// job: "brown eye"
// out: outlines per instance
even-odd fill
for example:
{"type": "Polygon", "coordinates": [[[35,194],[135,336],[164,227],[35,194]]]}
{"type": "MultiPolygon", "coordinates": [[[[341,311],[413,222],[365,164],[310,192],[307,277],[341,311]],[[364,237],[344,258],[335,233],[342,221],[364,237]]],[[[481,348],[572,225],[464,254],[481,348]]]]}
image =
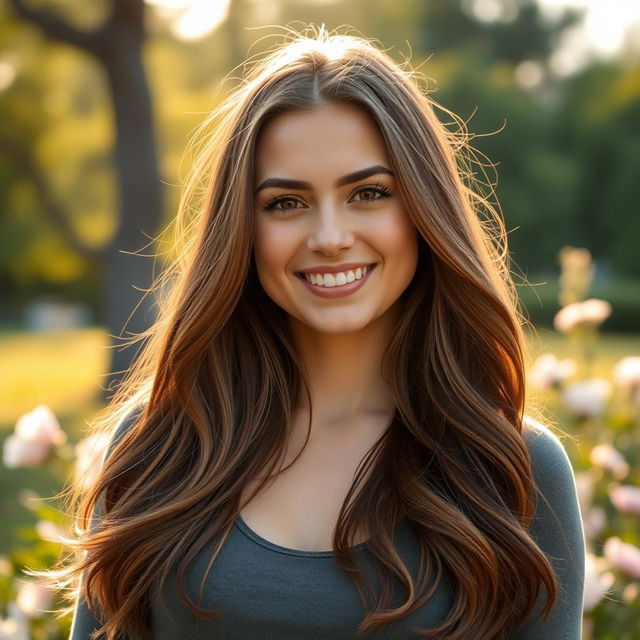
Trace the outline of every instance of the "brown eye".
{"type": "Polygon", "coordinates": [[[284,211],[291,211],[300,207],[296,206],[299,202],[298,200],[290,196],[278,196],[265,204],[264,206],[264,210],[284,211]]]}
{"type": "Polygon", "coordinates": [[[381,199],[389,197],[391,193],[388,188],[382,185],[376,185],[375,187],[368,186],[361,189],[354,195],[360,196],[356,201],[365,203],[374,202],[381,199]]]}
{"type": "Polygon", "coordinates": [[[359,192],[359,193],[362,197],[361,199],[365,200],[369,200],[376,199],[376,194],[377,192],[371,189],[367,189],[359,192]]]}

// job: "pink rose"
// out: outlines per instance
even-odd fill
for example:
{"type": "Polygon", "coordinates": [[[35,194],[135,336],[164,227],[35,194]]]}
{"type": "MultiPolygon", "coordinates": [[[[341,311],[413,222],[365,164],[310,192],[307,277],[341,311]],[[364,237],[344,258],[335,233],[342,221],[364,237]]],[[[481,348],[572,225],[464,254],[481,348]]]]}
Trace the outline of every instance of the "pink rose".
{"type": "Polygon", "coordinates": [[[530,379],[533,386],[542,389],[548,388],[565,380],[574,374],[577,368],[575,361],[568,359],[559,360],[553,353],[546,353],[539,356],[533,363],[530,374],[530,379]]]}
{"type": "Polygon", "coordinates": [[[629,465],[619,451],[611,443],[604,443],[595,446],[592,450],[590,456],[591,461],[594,465],[607,470],[611,472],[616,479],[621,479],[627,476],[630,470],[629,465]]]}
{"type": "Polygon", "coordinates": [[[572,411],[578,415],[584,417],[595,417],[603,413],[612,390],[609,381],[603,378],[594,378],[570,384],[563,390],[562,399],[565,405],[572,411]]]}
{"type": "Polygon", "coordinates": [[[19,467],[31,467],[38,466],[44,463],[53,447],[65,443],[67,438],[50,408],[45,405],[38,405],[35,409],[19,418],[15,426],[14,432],[5,440],[3,450],[3,461],[5,466],[10,468],[19,467]]]}
{"type": "Polygon", "coordinates": [[[627,356],[618,361],[613,370],[612,375],[615,382],[620,388],[626,390],[630,393],[632,401],[636,404],[640,405],[640,356],[627,356]]]}
{"type": "Polygon", "coordinates": [[[612,566],[623,571],[631,576],[635,578],[640,578],[640,548],[632,544],[624,542],[619,537],[613,537],[606,540],[604,544],[604,556],[612,566]]]}
{"type": "Polygon", "coordinates": [[[619,485],[610,488],[608,492],[611,501],[618,510],[629,513],[640,514],[640,488],[632,485],[619,485]]]}
{"type": "Polygon", "coordinates": [[[570,303],[559,310],[554,317],[554,326],[559,332],[566,333],[570,331],[578,325],[589,324],[599,326],[611,314],[612,308],[610,303],[604,300],[594,298],[581,302],[570,303]]]}

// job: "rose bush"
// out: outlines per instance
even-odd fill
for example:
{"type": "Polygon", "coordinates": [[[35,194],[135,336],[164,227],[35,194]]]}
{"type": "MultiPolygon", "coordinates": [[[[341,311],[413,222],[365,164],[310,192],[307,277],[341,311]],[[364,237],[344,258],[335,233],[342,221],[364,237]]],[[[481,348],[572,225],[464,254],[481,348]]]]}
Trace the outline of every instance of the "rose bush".
{"type": "MultiPolygon", "coordinates": [[[[32,528],[23,527],[16,531],[20,544],[8,555],[0,555],[0,640],[40,640],[67,639],[70,628],[70,616],[57,617],[55,612],[65,605],[49,585],[37,579],[29,578],[30,570],[50,569],[62,553],[62,542],[71,524],[68,518],[58,510],[43,503],[43,499],[30,490],[23,490],[18,496],[19,502],[36,516],[36,525],[32,528]]],[[[48,465],[62,471],[66,478],[72,473],[83,486],[89,486],[99,469],[109,439],[107,434],[95,434],[82,440],[73,446],[68,445],[67,437],[50,408],[43,404],[19,418],[12,433],[4,441],[2,456],[4,466],[10,469],[48,465]]]]}
{"type": "Polygon", "coordinates": [[[554,319],[554,328],[567,338],[567,350],[573,350],[572,357],[563,358],[552,352],[544,352],[534,360],[528,374],[529,385],[538,391],[554,422],[558,422],[580,440],[577,449],[568,451],[573,461],[587,548],[584,602],[584,640],[599,639],[634,640],[640,638],[640,473],[638,462],[640,455],[640,356],[631,355],[621,358],[606,377],[593,375],[593,366],[601,326],[614,310],[606,300],[586,299],[595,270],[588,251],[566,247],[560,252],[561,276],[560,308],[554,319]]]}
{"type": "MultiPolygon", "coordinates": [[[[532,364],[528,373],[528,385],[542,396],[555,421],[577,436],[580,446],[572,449],[568,438],[567,450],[572,460],[587,546],[584,603],[584,640],[640,640],[640,468],[640,356],[631,355],[621,358],[611,370],[609,377],[593,375],[592,366],[597,347],[599,327],[613,311],[606,301],[586,299],[594,269],[587,250],[567,247],[560,254],[562,268],[560,306],[555,325],[574,350],[572,357],[562,357],[550,352],[542,353],[532,364]]],[[[61,605],[56,594],[36,580],[24,580],[29,574],[25,568],[44,569],[52,566],[62,550],[61,543],[70,525],[68,518],[29,491],[23,491],[18,497],[21,503],[35,514],[37,522],[32,529],[17,531],[23,544],[8,556],[0,556],[0,640],[48,640],[68,637],[70,616],[58,618],[51,613],[61,605]]],[[[82,486],[90,486],[99,468],[109,439],[108,434],[95,434],[71,446],[53,413],[47,406],[40,405],[17,421],[14,431],[4,442],[3,461],[7,468],[30,467],[61,462],[67,478],[71,473],[82,486]]]]}

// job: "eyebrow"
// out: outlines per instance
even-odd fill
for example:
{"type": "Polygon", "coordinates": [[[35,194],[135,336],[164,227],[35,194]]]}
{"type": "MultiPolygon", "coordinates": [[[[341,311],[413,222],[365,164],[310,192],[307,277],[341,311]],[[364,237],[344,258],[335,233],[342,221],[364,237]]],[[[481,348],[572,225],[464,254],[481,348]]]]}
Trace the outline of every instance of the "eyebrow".
{"type": "MultiPolygon", "coordinates": [[[[377,174],[386,174],[394,176],[393,172],[385,166],[379,165],[375,165],[354,172],[338,178],[335,183],[335,187],[339,187],[356,182],[377,174]]],[[[311,190],[312,186],[309,182],[300,180],[272,177],[263,181],[255,190],[256,195],[261,190],[270,187],[279,187],[298,190],[311,190]]]]}

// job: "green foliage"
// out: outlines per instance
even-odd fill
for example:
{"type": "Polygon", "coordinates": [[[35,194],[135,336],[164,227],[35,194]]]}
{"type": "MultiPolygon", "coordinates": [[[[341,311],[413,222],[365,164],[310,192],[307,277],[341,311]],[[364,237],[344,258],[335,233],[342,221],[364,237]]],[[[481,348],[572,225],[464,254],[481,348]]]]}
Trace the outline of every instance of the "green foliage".
{"type": "MultiPolygon", "coordinates": [[[[166,222],[175,215],[180,183],[189,167],[180,164],[189,135],[242,72],[237,66],[250,48],[253,55],[274,45],[276,29],[242,30],[244,25],[325,23],[330,28],[347,24],[366,37],[377,38],[397,60],[412,57],[412,65],[429,78],[434,98],[466,120],[483,167],[473,167],[487,194],[497,181],[496,192],[509,232],[510,250],[519,267],[529,275],[545,272],[561,245],[578,244],[589,248],[599,264],[620,278],[640,275],[635,247],[640,228],[637,206],[639,185],[634,172],[640,160],[640,86],[638,65],[592,64],[574,78],[550,81],[529,92],[515,83],[515,67],[524,60],[546,62],[555,36],[573,20],[570,14],[556,25],[541,19],[533,2],[513,3],[515,13],[495,22],[479,22],[469,2],[357,1],[303,6],[283,1],[270,9],[250,3],[232,4],[232,19],[198,42],[176,42],[149,8],[150,29],[145,58],[154,96],[161,170],[165,187],[166,222]],[[221,86],[221,78],[229,72],[231,77],[221,86]]],[[[46,39],[32,26],[14,17],[5,0],[0,5],[0,41],[16,63],[17,75],[0,100],[0,135],[13,134],[32,152],[36,165],[76,231],[88,246],[100,246],[111,238],[117,226],[111,152],[113,132],[105,78],[93,60],[71,48],[46,39]]],[[[100,286],[98,272],[73,251],[48,219],[31,181],[9,157],[0,158],[0,229],[0,271],[9,274],[5,286],[7,301],[17,304],[41,289],[78,296],[98,309],[90,294],[100,286]]],[[[99,24],[107,3],[78,4],[59,0],[48,4],[75,25],[99,24]]]]}
{"type": "MultiPolygon", "coordinates": [[[[629,500],[616,502],[613,493],[618,487],[628,491],[640,492],[640,344],[626,352],[617,347],[606,368],[594,361],[604,350],[599,329],[607,313],[581,315],[576,309],[586,299],[598,296],[590,286],[594,271],[590,262],[576,259],[579,252],[584,259],[584,250],[567,249],[560,254],[561,286],[556,288],[560,298],[571,301],[558,314],[554,323],[566,335],[561,339],[557,336],[553,348],[546,345],[531,367],[529,381],[540,392],[535,401],[543,405],[551,420],[576,439],[566,438],[565,445],[574,465],[586,540],[588,587],[585,592],[584,638],[602,639],[609,637],[636,639],[638,634],[636,622],[640,613],[640,529],[638,525],[640,509],[629,500]],[[621,541],[630,545],[622,551],[617,545],[621,541]],[[574,313],[565,313],[572,306],[574,313]]],[[[602,298],[598,307],[603,310],[602,298]]],[[[613,315],[617,311],[613,303],[613,315]]]]}
{"type": "MultiPolygon", "coordinates": [[[[572,18],[555,25],[542,21],[533,2],[512,3],[518,10],[509,20],[481,24],[472,14],[469,1],[364,0],[306,5],[291,2],[239,3],[232,0],[232,18],[200,42],[179,42],[169,36],[151,11],[145,59],[154,95],[161,169],[166,191],[166,221],[174,216],[185,167],[180,164],[188,137],[242,71],[236,67],[246,56],[273,45],[275,39],[257,40],[274,29],[251,31],[242,27],[302,20],[334,27],[350,23],[364,36],[377,38],[398,61],[411,54],[413,64],[427,77],[435,99],[467,120],[480,163],[471,167],[487,196],[494,186],[509,232],[509,249],[518,267],[532,283],[549,280],[544,286],[519,286],[519,294],[532,322],[549,327],[559,306],[555,272],[547,275],[559,248],[568,244],[588,246],[597,261],[600,275],[590,293],[611,302],[614,312],[604,325],[606,330],[638,332],[640,263],[637,259],[640,146],[640,65],[592,64],[572,79],[550,81],[535,90],[524,90],[515,83],[515,67],[525,59],[546,63],[556,35],[572,18]],[[231,77],[216,94],[221,78],[233,69],[231,77]]],[[[105,80],[94,61],[70,48],[45,39],[36,28],[14,17],[6,0],[0,0],[0,38],[3,62],[15,68],[15,78],[0,90],[0,139],[17,140],[33,161],[30,172],[14,153],[0,156],[0,280],[5,302],[20,306],[39,293],[52,292],[99,307],[100,269],[69,247],[33,186],[39,176],[85,244],[98,247],[111,239],[118,225],[112,165],[112,111],[105,80]]],[[[75,441],[83,434],[84,419],[98,409],[94,395],[106,362],[106,338],[99,328],[50,337],[6,333],[0,339],[5,376],[0,380],[0,428],[5,436],[19,415],[42,401],[52,406],[75,441]]],[[[41,539],[35,528],[37,520],[63,525],[67,517],[51,506],[15,499],[26,485],[41,495],[55,494],[70,471],[68,460],[56,459],[47,468],[0,470],[0,506],[6,523],[0,535],[0,548],[11,553],[0,557],[0,615],[6,615],[6,605],[14,596],[14,578],[23,567],[40,568],[51,566],[61,547],[41,539]]],[[[584,421],[565,409],[558,388],[549,391],[548,405],[572,434],[590,433],[581,450],[568,447],[577,470],[591,468],[586,453],[599,437],[612,437],[633,465],[636,485],[640,446],[630,412],[617,405],[596,420],[584,421]]],[[[626,577],[617,571],[614,591],[594,612],[593,638],[634,640],[639,607],[622,605],[626,577]]],[[[78,28],[95,28],[106,15],[108,2],[79,3],[73,0],[45,0],[32,5],[46,6],[78,28]]],[[[637,519],[614,511],[605,491],[609,478],[603,474],[593,500],[605,510],[607,523],[600,540],[615,535],[639,545],[637,519]]],[[[593,372],[607,377],[616,358],[640,351],[637,336],[601,336],[593,372]]],[[[37,639],[67,637],[69,621],[32,620],[31,633],[37,639]]],[[[541,331],[539,344],[532,343],[532,357],[551,346],[555,352],[571,357],[573,347],[555,333],[541,331]]],[[[438,115],[455,129],[446,113],[438,115]]]]}

